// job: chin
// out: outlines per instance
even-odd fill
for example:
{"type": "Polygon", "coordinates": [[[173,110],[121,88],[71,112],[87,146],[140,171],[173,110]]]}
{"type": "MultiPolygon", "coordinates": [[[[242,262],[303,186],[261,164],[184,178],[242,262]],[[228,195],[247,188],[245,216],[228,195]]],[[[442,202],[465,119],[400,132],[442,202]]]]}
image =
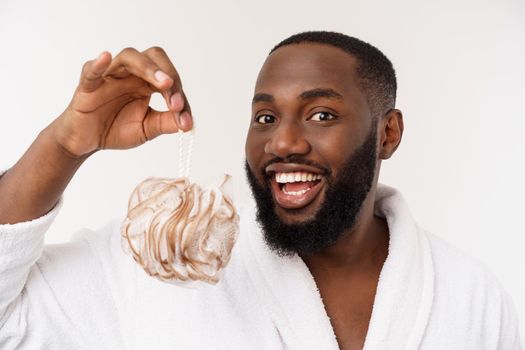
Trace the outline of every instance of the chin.
{"type": "Polygon", "coordinates": [[[303,224],[315,220],[315,214],[307,213],[300,209],[290,209],[276,208],[275,211],[277,216],[282,223],[289,225],[303,224]]]}

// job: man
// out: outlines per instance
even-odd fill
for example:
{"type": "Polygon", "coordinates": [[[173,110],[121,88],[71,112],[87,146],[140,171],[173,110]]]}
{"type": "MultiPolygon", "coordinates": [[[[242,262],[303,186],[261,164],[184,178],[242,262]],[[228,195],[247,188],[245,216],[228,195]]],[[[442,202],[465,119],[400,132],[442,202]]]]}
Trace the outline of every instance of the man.
{"type": "Polygon", "coordinates": [[[165,284],[147,276],[120,250],[119,223],[112,223],[98,232],[82,232],[68,244],[42,248],[43,236],[60,208],[60,196],[81,163],[98,150],[131,148],[163,134],[192,128],[191,110],[176,70],[162,49],[154,48],[141,52],[127,48],[113,59],[107,52],[85,64],[76,94],[65,112],[42,131],[23,157],[0,180],[0,271],[2,278],[0,293],[0,344],[2,348],[84,348],[281,349],[519,349],[517,322],[509,298],[489,272],[414,223],[399,192],[377,183],[381,161],[390,157],[398,147],[403,131],[402,113],[395,108],[396,80],[392,64],[378,49],[355,38],[332,32],[307,32],[290,37],[274,48],[259,73],[252,105],[252,115],[246,143],[246,172],[257,206],[241,214],[241,232],[225,275],[218,285],[191,290],[165,284]],[[157,112],[148,106],[151,93],[162,92],[170,111],[157,112]]]}

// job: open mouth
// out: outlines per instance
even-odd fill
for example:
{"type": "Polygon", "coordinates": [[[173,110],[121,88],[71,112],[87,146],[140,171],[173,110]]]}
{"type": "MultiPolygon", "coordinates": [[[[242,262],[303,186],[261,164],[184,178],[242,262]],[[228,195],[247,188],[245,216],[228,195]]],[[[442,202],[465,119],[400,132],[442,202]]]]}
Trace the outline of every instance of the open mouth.
{"type": "Polygon", "coordinates": [[[300,171],[302,172],[275,172],[271,179],[271,184],[275,200],[279,206],[288,209],[299,209],[304,207],[311,203],[317,196],[320,192],[325,182],[324,176],[315,173],[300,171]]]}

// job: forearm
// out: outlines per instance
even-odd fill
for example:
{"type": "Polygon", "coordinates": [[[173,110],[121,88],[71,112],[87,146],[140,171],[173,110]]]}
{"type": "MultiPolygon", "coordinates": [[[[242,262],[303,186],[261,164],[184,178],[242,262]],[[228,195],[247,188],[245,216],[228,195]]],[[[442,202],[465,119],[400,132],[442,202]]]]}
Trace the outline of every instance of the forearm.
{"type": "Polygon", "coordinates": [[[12,224],[37,218],[47,213],[57,202],[76,171],[87,157],[77,158],[68,155],[57,143],[53,137],[53,123],[41,132],[19,161],[0,178],[0,224],[12,224]]]}

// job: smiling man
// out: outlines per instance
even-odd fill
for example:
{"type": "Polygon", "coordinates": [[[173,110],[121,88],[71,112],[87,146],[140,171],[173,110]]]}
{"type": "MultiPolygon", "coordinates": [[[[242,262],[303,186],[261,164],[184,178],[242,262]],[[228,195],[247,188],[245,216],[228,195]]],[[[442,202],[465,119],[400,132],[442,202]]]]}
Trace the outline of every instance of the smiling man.
{"type": "Polygon", "coordinates": [[[163,50],[155,47],[142,52],[128,47],[113,59],[107,52],[86,64],[70,107],[43,131],[20,160],[0,178],[0,348],[105,349],[136,348],[237,349],[519,349],[518,323],[509,297],[488,270],[415,224],[401,195],[392,188],[377,184],[382,160],[390,158],[400,144],[403,131],[402,113],[395,108],[396,78],[392,63],[376,48],[358,39],[334,32],[308,32],[292,36],[274,47],[259,73],[252,102],[252,114],[246,142],[246,174],[257,204],[241,212],[241,233],[224,276],[219,284],[190,290],[160,282],[146,275],[120,248],[119,221],[94,232],[83,231],[67,244],[43,247],[43,238],[60,208],[60,196],[81,164],[97,150],[133,148],[161,134],[192,129],[192,114],[177,71],[163,50]],[[153,92],[162,92],[169,109],[164,113],[148,107],[153,92]]]}
{"type": "MultiPolygon", "coordinates": [[[[395,74],[392,65],[380,51],[358,40],[331,33],[306,33],[291,37],[275,48],[260,72],[253,101],[253,116],[246,143],[247,175],[258,205],[258,213],[269,243],[280,253],[313,253],[332,245],[345,233],[354,228],[359,212],[364,219],[361,229],[368,234],[351,234],[367,240],[383,243],[385,252],[388,244],[388,231],[385,221],[372,215],[380,159],[389,158],[400,143],[403,127],[401,111],[394,109],[396,86],[395,74]]],[[[352,242],[353,250],[362,252],[361,242],[352,242]]],[[[343,255],[349,259],[353,254],[345,249],[343,255]]]]}
{"type": "Polygon", "coordinates": [[[278,255],[299,254],[305,262],[316,281],[340,343],[352,348],[363,344],[371,314],[379,274],[388,253],[388,226],[384,218],[376,217],[373,212],[380,161],[390,157],[399,144],[403,130],[402,113],[395,109],[396,79],[392,64],[380,51],[356,39],[333,33],[304,33],[291,37],[276,46],[262,68],[256,84],[252,107],[252,119],[246,143],[246,171],[257,205],[257,217],[263,229],[267,243],[278,255]],[[356,293],[359,298],[345,298],[356,293]]]}

